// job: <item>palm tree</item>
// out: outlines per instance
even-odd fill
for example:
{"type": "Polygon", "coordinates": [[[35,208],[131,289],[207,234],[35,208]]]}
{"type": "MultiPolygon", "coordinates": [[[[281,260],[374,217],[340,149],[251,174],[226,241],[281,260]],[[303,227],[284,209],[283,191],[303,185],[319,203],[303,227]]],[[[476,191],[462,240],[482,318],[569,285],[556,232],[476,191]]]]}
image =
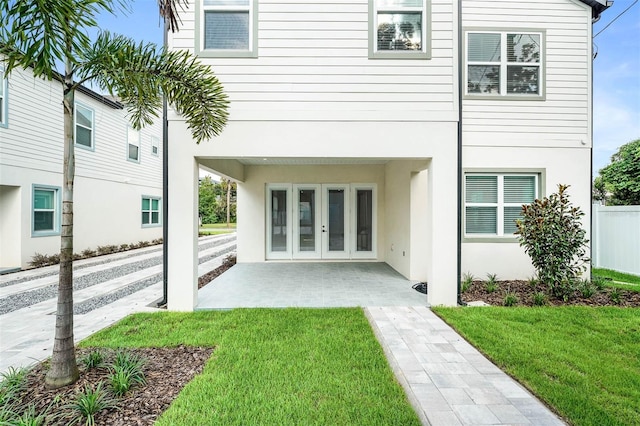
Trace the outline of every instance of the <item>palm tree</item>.
{"type": "MultiPolygon", "coordinates": [[[[97,27],[96,16],[102,11],[113,12],[114,0],[7,0],[0,0],[0,57],[4,59],[6,75],[18,67],[32,69],[35,76],[60,81],[63,94],[64,147],[60,265],[55,337],[50,369],[45,378],[46,385],[51,388],[61,387],[75,382],[78,377],[73,338],[73,281],[72,274],[73,232],[74,144],[74,94],[79,85],[90,83],[119,98],[127,106],[132,126],[138,129],[156,119],[162,103],[162,95],[185,119],[197,143],[219,134],[226,123],[228,101],[221,85],[208,67],[202,65],[187,52],[161,49],[152,44],[137,43],[132,39],[102,31],[92,43],[86,34],[88,28],[97,27]],[[63,71],[59,73],[56,64],[62,64],[63,71]]],[[[162,16],[169,20],[169,27],[175,29],[177,25],[176,6],[181,6],[184,0],[158,0],[162,16]]],[[[120,5],[127,0],[115,0],[120,5]]]]}

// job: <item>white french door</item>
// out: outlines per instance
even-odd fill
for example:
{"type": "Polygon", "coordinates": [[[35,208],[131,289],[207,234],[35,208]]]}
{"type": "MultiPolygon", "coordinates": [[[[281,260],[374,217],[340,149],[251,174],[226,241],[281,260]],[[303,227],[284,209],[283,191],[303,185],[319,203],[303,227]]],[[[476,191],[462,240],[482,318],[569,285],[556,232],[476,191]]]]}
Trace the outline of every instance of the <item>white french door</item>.
{"type": "Polygon", "coordinates": [[[375,258],[376,201],[375,194],[375,185],[337,184],[268,184],[267,189],[267,259],[330,259],[375,258]]]}

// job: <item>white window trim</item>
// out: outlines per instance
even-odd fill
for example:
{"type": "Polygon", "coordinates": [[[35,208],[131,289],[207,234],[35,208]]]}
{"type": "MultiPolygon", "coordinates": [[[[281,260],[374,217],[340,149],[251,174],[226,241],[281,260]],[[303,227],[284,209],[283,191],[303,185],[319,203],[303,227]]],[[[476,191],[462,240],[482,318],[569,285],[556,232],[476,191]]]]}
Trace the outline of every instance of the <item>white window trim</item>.
{"type": "Polygon", "coordinates": [[[86,150],[95,151],[95,110],[81,103],[76,102],[74,106],[74,142],[75,146],[86,150]],[[79,126],[86,129],[89,129],[91,132],[91,146],[82,145],[77,143],[77,127],[79,126]],[[91,128],[79,124],[77,117],[78,111],[78,106],[87,110],[91,113],[91,128]]]}
{"type": "Polygon", "coordinates": [[[162,201],[161,197],[143,195],[141,198],[141,222],[142,222],[142,213],[147,212],[149,213],[149,223],[142,223],[141,224],[142,228],[158,227],[162,225],[162,201]],[[147,210],[142,209],[142,203],[145,199],[149,199],[149,209],[147,210]],[[152,223],[152,213],[158,212],[158,223],[152,223]],[[157,211],[152,209],[152,201],[157,199],[158,203],[158,207],[157,211]]]}
{"type": "Polygon", "coordinates": [[[141,132],[137,130],[130,126],[127,126],[127,135],[126,156],[128,161],[136,163],[140,163],[141,159],[141,132]],[[138,147],[137,155],[137,159],[131,158],[129,154],[129,148],[131,144],[138,147]],[[137,136],[137,145],[131,143],[130,137],[132,133],[130,132],[134,132],[137,136]]]}
{"type": "Polygon", "coordinates": [[[545,100],[546,86],[545,58],[546,52],[546,32],[538,29],[491,30],[470,28],[465,30],[464,37],[464,53],[463,57],[464,65],[464,95],[466,99],[488,99],[531,100],[545,100]],[[507,34],[532,34],[540,36],[540,58],[538,63],[512,62],[507,62],[507,47],[506,38],[507,34]],[[507,93],[507,65],[524,64],[527,66],[539,66],[539,94],[513,94],[507,93]],[[469,36],[471,33],[498,34],[502,37],[500,46],[501,52],[500,57],[500,61],[490,62],[469,62],[468,57],[469,36]],[[500,94],[469,93],[468,88],[469,77],[468,73],[469,65],[500,65],[500,94]]]}
{"type": "Polygon", "coordinates": [[[257,39],[258,27],[258,0],[249,0],[249,6],[214,6],[204,5],[204,0],[196,0],[196,43],[195,50],[198,56],[205,57],[245,57],[258,58],[258,43],[257,39]],[[229,12],[238,11],[247,11],[249,15],[248,35],[249,49],[205,49],[205,16],[207,11],[225,11],[229,12]]]}
{"type": "Polygon", "coordinates": [[[504,234],[504,207],[521,207],[523,203],[504,203],[504,176],[534,177],[534,199],[538,199],[540,190],[540,175],[537,173],[498,173],[468,172],[464,174],[464,192],[463,196],[464,204],[463,213],[464,219],[462,225],[464,238],[474,239],[478,238],[483,239],[508,239],[508,241],[516,241],[518,237],[514,234],[504,234]],[[497,192],[498,198],[497,203],[480,203],[466,202],[466,176],[497,176],[497,192]],[[475,234],[466,232],[466,207],[497,207],[497,234],[475,234]]]}
{"type": "Polygon", "coordinates": [[[32,185],[31,200],[31,237],[38,237],[55,236],[60,235],[61,225],[61,212],[62,208],[61,193],[61,188],[56,186],[34,184],[32,185]],[[52,230],[35,230],[35,214],[36,210],[34,205],[35,191],[37,190],[50,191],[54,192],[54,198],[53,219],[54,225],[52,230]]]}
{"type": "Polygon", "coordinates": [[[7,128],[8,126],[8,82],[6,76],[2,67],[0,67],[0,85],[2,88],[2,96],[0,99],[0,105],[2,106],[0,116],[0,127],[7,128]]]}
{"type": "Polygon", "coordinates": [[[422,0],[422,7],[383,6],[377,7],[377,0],[369,0],[369,59],[431,59],[431,0],[422,0]],[[420,50],[410,51],[412,50],[383,50],[379,51],[377,47],[378,39],[378,12],[422,12],[422,30],[423,42],[420,50]]]}
{"type": "Polygon", "coordinates": [[[156,136],[151,136],[151,151],[152,155],[157,156],[159,156],[159,138],[156,136]],[[155,148],[155,153],[154,151],[155,148]]]}

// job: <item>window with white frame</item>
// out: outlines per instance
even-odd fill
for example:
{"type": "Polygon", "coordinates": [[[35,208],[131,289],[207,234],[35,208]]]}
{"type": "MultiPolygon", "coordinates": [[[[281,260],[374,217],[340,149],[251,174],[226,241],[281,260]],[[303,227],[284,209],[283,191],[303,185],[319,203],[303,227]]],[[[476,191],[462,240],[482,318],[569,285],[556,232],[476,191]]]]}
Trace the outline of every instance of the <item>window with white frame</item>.
{"type": "Polygon", "coordinates": [[[140,132],[136,130],[131,127],[128,127],[127,144],[127,155],[129,160],[139,162],[140,160],[140,132]]]}
{"type": "Polygon", "coordinates": [[[74,108],[75,122],[75,131],[74,136],[75,144],[84,147],[92,149],[94,148],[94,114],[93,110],[76,103],[74,108]]]}
{"type": "Polygon", "coordinates": [[[201,52],[216,53],[220,56],[251,56],[255,53],[256,45],[254,25],[256,10],[256,0],[202,0],[201,24],[201,52]]]}
{"type": "Polygon", "coordinates": [[[464,230],[466,236],[511,236],[517,229],[515,221],[521,216],[522,205],[532,203],[538,196],[538,174],[480,174],[470,173],[465,175],[465,226],[464,230]]]}
{"type": "Polygon", "coordinates": [[[541,97],[543,93],[542,69],[543,47],[542,49],[543,34],[534,32],[494,32],[468,31],[466,35],[466,60],[467,96],[518,96],[541,97]]]}
{"type": "Polygon", "coordinates": [[[430,43],[428,35],[429,10],[430,0],[370,0],[370,26],[371,49],[370,56],[374,58],[428,58],[430,54],[430,43]]]}
{"type": "Polygon", "coordinates": [[[151,144],[152,154],[156,156],[158,156],[159,150],[159,138],[155,136],[152,136],[151,139],[151,144]]]}
{"type": "Polygon", "coordinates": [[[142,216],[142,225],[145,226],[160,225],[160,198],[152,197],[142,197],[142,208],[141,212],[142,216]]]}
{"type": "Polygon", "coordinates": [[[7,99],[7,81],[5,77],[4,70],[0,68],[0,127],[7,127],[7,108],[8,104],[7,99]]]}
{"type": "Polygon", "coordinates": [[[43,235],[51,235],[59,233],[60,225],[60,198],[59,200],[60,189],[56,187],[44,186],[33,186],[32,213],[33,222],[32,225],[32,233],[34,236],[43,235]]]}

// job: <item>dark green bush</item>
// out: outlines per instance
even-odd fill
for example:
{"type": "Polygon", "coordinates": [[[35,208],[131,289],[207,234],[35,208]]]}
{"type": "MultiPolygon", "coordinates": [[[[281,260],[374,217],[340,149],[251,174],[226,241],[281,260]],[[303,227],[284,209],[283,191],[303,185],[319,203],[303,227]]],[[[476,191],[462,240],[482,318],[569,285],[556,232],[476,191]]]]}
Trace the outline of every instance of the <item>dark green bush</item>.
{"type": "Polygon", "coordinates": [[[522,219],[516,220],[518,230],[514,233],[519,236],[520,245],[525,247],[525,252],[529,255],[536,270],[540,283],[548,287],[550,294],[566,300],[573,295],[581,274],[586,270],[589,259],[586,255],[587,249],[586,231],[581,227],[580,218],[585,215],[580,208],[572,206],[567,193],[568,185],[558,185],[558,192],[542,199],[536,199],[532,204],[522,206],[522,219]]]}

